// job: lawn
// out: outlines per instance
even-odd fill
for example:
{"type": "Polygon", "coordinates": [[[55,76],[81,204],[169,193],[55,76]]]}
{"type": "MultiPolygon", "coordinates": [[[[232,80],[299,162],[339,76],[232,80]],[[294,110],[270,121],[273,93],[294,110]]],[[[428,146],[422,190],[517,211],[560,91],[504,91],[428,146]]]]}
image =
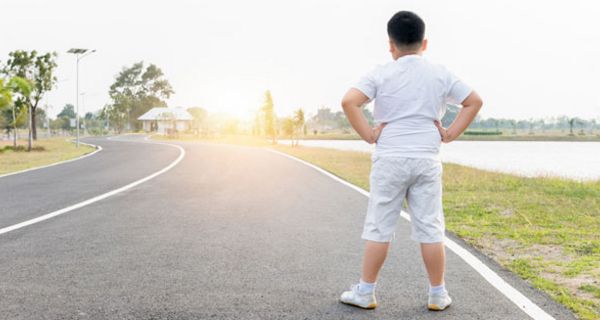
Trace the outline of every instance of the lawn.
{"type": "MultiPolygon", "coordinates": [[[[600,319],[600,181],[582,182],[552,178],[527,178],[506,174],[490,172],[452,164],[444,164],[444,201],[447,229],[465,240],[495,260],[572,310],[582,319],[600,319]]],[[[271,145],[262,139],[245,137],[240,141],[233,137],[221,137],[202,141],[220,143],[237,143],[260,147],[269,147],[292,155],[314,164],[362,188],[369,190],[370,155],[366,153],[307,147],[293,147],[278,145],[271,145]]]]}
{"type": "Polygon", "coordinates": [[[86,145],[80,145],[80,148],[76,148],[75,144],[63,138],[42,139],[35,141],[33,145],[34,149],[30,152],[26,152],[27,141],[18,141],[18,145],[26,149],[15,151],[12,148],[12,141],[0,141],[0,175],[26,169],[50,164],[78,157],[96,150],[94,148],[86,145]]]}

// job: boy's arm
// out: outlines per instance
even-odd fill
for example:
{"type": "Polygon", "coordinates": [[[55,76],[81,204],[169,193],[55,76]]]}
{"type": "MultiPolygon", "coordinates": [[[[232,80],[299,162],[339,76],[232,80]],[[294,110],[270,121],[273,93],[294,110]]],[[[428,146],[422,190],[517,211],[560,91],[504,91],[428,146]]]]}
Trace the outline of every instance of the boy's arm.
{"type": "Polygon", "coordinates": [[[454,140],[460,136],[472,122],[481,108],[483,104],[481,97],[473,90],[461,104],[463,106],[460,110],[457,116],[450,126],[446,129],[442,127],[440,121],[436,121],[434,122],[439,131],[442,138],[442,142],[448,143],[454,140]]]}
{"type": "Polygon", "coordinates": [[[370,144],[377,142],[377,140],[385,124],[381,124],[374,128],[370,127],[368,122],[361,109],[364,104],[368,102],[369,98],[359,90],[352,87],[345,95],[342,100],[342,106],[349,122],[356,131],[361,137],[364,140],[370,144]]]}

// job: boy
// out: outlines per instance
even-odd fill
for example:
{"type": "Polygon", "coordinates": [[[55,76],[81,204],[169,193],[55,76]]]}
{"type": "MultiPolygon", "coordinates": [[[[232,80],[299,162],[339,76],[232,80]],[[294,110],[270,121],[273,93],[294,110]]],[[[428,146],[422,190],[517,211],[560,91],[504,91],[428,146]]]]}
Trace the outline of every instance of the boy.
{"type": "Polygon", "coordinates": [[[421,56],[427,47],[427,41],[424,37],[425,25],[422,19],[412,12],[402,11],[395,14],[388,22],[389,50],[394,60],[376,68],[359,81],[357,85],[349,90],[343,98],[342,105],[351,125],[366,142],[377,144],[373,154],[370,181],[371,191],[362,237],[366,241],[360,282],[341,295],[340,302],[368,309],[376,308],[377,304],[374,293],[378,273],[384,262],[405,198],[407,202],[407,210],[411,217],[411,238],[420,243],[422,256],[428,275],[430,284],[428,309],[440,311],[446,309],[452,301],[445,288],[444,279],[445,264],[444,237],[444,219],[442,205],[442,166],[438,155],[441,142],[448,143],[457,138],[470,124],[482,106],[482,99],[464,83],[441,66],[430,63],[421,56]],[[459,104],[463,106],[453,123],[446,130],[439,122],[446,109],[446,103],[459,104]],[[378,126],[371,129],[360,107],[375,99],[374,116],[378,126]]]}

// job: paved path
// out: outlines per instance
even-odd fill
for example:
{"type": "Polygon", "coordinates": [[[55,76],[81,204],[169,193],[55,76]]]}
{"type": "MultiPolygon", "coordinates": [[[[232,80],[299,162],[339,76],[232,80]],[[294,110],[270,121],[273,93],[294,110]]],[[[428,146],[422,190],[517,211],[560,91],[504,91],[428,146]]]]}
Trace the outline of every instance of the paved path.
{"type": "MultiPolygon", "coordinates": [[[[0,235],[0,318],[5,319],[485,319],[526,319],[530,318],[455,255],[449,252],[447,282],[455,304],[443,313],[431,313],[425,309],[427,284],[417,245],[408,239],[409,225],[402,221],[378,287],[379,308],[373,311],[359,310],[336,302],[340,292],[358,279],[362,244],[360,233],[367,201],[366,197],[302,164],[264,150],[233,146],[206,145],[185,143],[186,157],[173,169],[132,189],[57,217],[0,235]]],[[[178,157],[180,151],[169,146],[88,138],[105,149],[96,155],[74,162],[0,179],[0,228],[65,207],[136,180],[160,170],[178,157]]],[[[491,264],[505,279],[557,319],[574,319],[570,313],[510,274],[491,264]]]]}

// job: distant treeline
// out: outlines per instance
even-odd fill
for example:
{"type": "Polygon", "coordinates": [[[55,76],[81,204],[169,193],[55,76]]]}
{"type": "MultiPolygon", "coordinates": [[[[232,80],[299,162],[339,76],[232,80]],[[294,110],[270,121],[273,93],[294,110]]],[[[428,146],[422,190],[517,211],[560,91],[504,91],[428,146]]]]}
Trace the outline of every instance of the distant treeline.
{"type": "MultiPolygon", "coordinates": [[[[472,135],[483,135],[494,134],[485,132],[494,132],[507,134],[530,133],[562,132],[570,134],[596,134],[600,133],[600,121],[595,119],[583,119],[575,117],[562,116],[524,120],[520,120],[501,118],[483,118],[478,116],[468,129],[472,135]]],[[[342,111],[333,111],[327,107],[322,107],[318,109],[316,114],[307,120],[307,126],[310,132],[334,132],[351,133],[351,127],[342,111]]],[[[442,120],[444,126],[449,126],[455,118],[460,110],[458,106],[448,105],[447,110],[442,120]]],[[[373,116],[370,110],[365,107],[364,114],[372,125],[374,123],[373,116]]]]}

